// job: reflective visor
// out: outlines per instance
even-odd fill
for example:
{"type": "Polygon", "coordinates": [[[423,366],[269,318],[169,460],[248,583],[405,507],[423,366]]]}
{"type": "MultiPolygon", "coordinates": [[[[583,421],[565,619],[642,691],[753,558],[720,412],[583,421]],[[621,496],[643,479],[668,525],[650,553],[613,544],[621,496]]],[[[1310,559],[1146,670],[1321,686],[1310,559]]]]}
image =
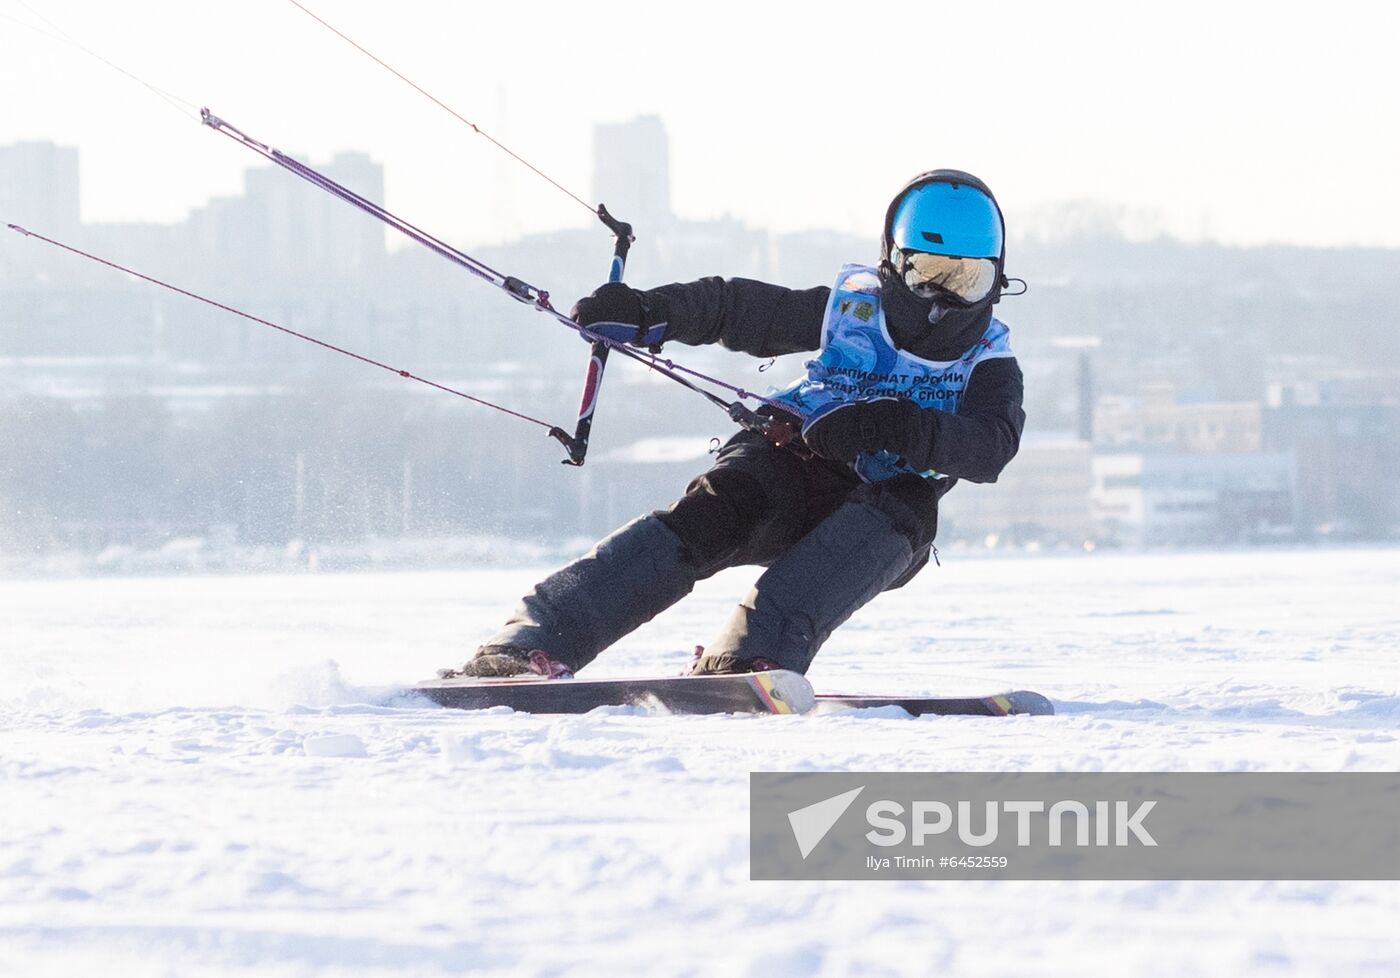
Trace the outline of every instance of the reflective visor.
{"type": "Polygon", "coordinates": [[[890,260],[899,276],[910,290],[922,298],[932,298],[939,294],[949,294],[965,302],[974,303],[986,297],[995,286],[997,275],[997,263],[994,259],[953,257],[916,251],[906,251],[896,247],[891,249],[890,260]]]}

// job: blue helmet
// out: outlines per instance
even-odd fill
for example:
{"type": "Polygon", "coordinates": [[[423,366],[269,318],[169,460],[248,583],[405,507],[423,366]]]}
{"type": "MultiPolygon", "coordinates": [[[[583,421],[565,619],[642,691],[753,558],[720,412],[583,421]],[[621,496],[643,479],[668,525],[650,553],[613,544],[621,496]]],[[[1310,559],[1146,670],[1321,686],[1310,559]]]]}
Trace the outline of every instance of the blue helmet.
{"type": "MultiPolygon", "coordinates": [[[[892,201],[886,215],[881,254],[882,266],[898,280],[912,284],[920,279],[921,272],[911,267],[911,259],[933,283],[942,277],[957,301],[979,303],[988,296],[999,297],[1004,259],[1005,233],[1003,216],[988,187],[976,177],[959,170],[939,169],[919,175],[909,182],[892,201]],[[946,259],[970,259],[974,262],[950,262],[946,259]]],[[[940,291],[932,283],[929,291],[940,291]]]]}

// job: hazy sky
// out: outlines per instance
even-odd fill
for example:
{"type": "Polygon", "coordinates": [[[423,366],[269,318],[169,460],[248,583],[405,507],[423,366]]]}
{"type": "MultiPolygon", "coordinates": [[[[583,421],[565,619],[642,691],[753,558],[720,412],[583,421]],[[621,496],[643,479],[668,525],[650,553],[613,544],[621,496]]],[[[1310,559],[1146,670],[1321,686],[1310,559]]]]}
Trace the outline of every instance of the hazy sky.
{"type": "MultiPolygon", "coordinates": [[[[1342,0],[1318,3],[852,3],[660,2],[587,3],[304,0],[315,10],[580,195],[591,200],[591,126],[647,113],[661,114],[671,137],[674,210],[686,217],[733,216],[772,229],[835,228],[876,237],[888,197],[913,173],[940,165],[973,170],[993,185],[1015,229],[1043,225],[1056,204],[1092,198],[1124,211],[1132,227],[1231,243],[1400,244],[1400,70],[1394,50],[1400,27],[1396,4],[1342,0]]],[[[474,244],[590,220],[582,210],[283,0],[0,0],[0,144],[44,138],[82,149],[84,219],[175,221],[213,195],[236,193],[253,156],[62,40],[31,9],[111,61],[288,152],[320,161],[339,149],[365,149],[388,168],[388,205],[428,228],[474,244]]]]}

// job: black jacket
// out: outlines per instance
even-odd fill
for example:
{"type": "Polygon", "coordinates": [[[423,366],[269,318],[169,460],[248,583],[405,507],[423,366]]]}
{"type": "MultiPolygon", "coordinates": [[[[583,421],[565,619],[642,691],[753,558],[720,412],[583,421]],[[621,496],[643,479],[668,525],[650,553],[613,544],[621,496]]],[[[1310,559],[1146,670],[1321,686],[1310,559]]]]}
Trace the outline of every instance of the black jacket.
{"type": "MultiPolygon", "coordinates": [[[[795,290],[751,280],[711,277],[690,283],[667,285],[647,292],[646,301],[669,320],[666,339],[692,345],[715,344],[762,358],[818,349],[830,290],[825,287],[795,290]]],[[[914,469],[932,469],[951,477],[932,486],[934,502],[959,478],[982,483],[994,482],[1017,452],[1024,423],[1022,374],[1015,358],[997,358],[979,362],[970,377],[955,413],[930,409],[917,412],[919,424],[905,458],[914,469]]],[[[910,352],[928,359],[953,360],[965,353],[982,334],[953,339],[957,349],[913,348],[910,352]]]]}

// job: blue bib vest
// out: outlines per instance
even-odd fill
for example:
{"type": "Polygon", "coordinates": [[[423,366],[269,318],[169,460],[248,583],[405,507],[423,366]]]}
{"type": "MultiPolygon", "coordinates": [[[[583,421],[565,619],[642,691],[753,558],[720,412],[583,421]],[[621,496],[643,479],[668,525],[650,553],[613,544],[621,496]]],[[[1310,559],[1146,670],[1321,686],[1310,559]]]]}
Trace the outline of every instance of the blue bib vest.
{"type": "MultiPolygon", "coordinates": [[[[807,422],[854,401],[891,397],[907,399],[926,409],[955,412],[974,367],[983,360],[1012,357],[1007,326],[993,317],[983,337],[959,358],[951,361],[929,361],[897,349],[886,328],[877,269],[852,263],[843,267],[833,287],[822,330],[819,358],[807,362],[807,375],[785,388],[770,391],[768,397],[786,405],[807,422]]],[[[862,453],[853,464],[857,474],[866,482],[877,482],[912,471],[929,478],[946,478],[933,470],[916,471],[891,452],[862,453]]]]}

